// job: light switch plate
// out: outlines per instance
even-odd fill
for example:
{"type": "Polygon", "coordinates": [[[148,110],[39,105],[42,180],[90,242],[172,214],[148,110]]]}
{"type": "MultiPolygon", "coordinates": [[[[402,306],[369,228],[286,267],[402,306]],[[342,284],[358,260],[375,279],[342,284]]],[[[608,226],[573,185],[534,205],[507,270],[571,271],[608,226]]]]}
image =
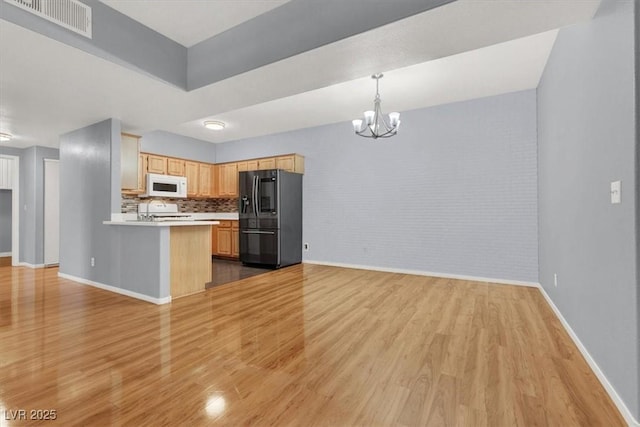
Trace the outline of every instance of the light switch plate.
{"type": "Polygon", "coordinates": [[[611,182],[611,192],[610,190],[611,198],[611,204],[617,204],[621,203],[621,181],[613,181],[615,182],[611,182]]]}

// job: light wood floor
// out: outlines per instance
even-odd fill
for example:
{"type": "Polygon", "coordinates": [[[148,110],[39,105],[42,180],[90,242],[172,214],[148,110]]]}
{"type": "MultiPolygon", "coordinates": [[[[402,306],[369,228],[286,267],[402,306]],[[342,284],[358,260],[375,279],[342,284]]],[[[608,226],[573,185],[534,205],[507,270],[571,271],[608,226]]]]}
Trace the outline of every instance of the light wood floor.
{"type": "MultiPolygon", "coordinates": [[[[222,286],[174,301],[171,305],[157,306],[57,278],[57,269],[0,268],[0,426],[11,426],[4,410],[56,409],[57,419],[40,425],[152,426],[245,425],[348,425],[569,426],[621,426],[625,423],[537,289],[309,265],[299,265],[222,286]]],[[[38,425],[33,420],[14,425],[38,425]]]]}

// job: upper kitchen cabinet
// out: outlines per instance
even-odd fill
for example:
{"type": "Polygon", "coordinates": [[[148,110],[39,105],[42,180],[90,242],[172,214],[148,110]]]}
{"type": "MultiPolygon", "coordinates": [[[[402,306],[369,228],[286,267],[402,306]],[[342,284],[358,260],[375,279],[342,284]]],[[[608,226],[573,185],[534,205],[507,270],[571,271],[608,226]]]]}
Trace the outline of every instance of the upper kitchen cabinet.
{"type": "Polygon", "coordinates": [[[247,160],[245,161],[237,162],[238,168],[238,172],[245,171],[276,169],[282,169],[291,172],[303,174],[304,172],[304,157],[298,154],[289,154],[280,156],[247,160]]]}
{"type": "Polygon", "coordinates": [[[121,136],[121,163],[121,187],[123,191],[136,192],[139,188],[139,184],[138,180],[139,176],[139,136],[123,133],[121,136]]]}
{"type": "Polygon", "coordinates": [[[217,195],[220,197],[237,197],[238,193],[238,163],[227,163],[218,165],[218,190],[217,195]]]}
{"type": "Polygon", "coordinates": [[[199,196],[199,186],[200,180],[199,173],[199,163],[197,162],[185,161],[185,175],[187,179],[187,196],[199,196]]]}
{"type": "Polygon", "coordinates": [[[140,193],[141,194],[146,193],[146,184],[147,162],[148,156],[144,154],[140,154],[138,157],[138,185],[136,193],[140,193]]]}
{"type": "Polygon", "coordinates": [[[298,154],[290,154],[292,155],[280,156],[276,158],[276,169],[280,169],[296,173],[304,174],[304,157],[298,154]]]}
{"type": "Polygon", "coordinates": [[[167,158],[163,156],[149,154],[147,157],[147,173],[163,174],[167,174],[167,158]]]}
{"type": "MultiPolygon", "coordinates": [[[[248,161],[242,161],[236,163],[237,167],[237,172],[244,172],[242,171],[254,170],[248,168],[248,161]]],[[[257,167],[257,162],[256,164],[256,169],[257,167]]]]}
{"type": "Polygon", "coordinates": [[[264,158],[262,159],[258,159],[258,170],[263,170],[276,169],[276,159],[274,158],[264,158]]]}
{"type": "Polygon", "coordinates": [[[199,166],[199,181],[198,196],[203,197],[212,197],[214,193],[213,191],[214,185],[213,171],[214,167],[213,165],[201,163],[199,166]]]}
{"type": "Polygon", "coordinates": [[[185,176],[185,160],[173,158],[167,158],[167,174],[175,176],[185,176]]]}

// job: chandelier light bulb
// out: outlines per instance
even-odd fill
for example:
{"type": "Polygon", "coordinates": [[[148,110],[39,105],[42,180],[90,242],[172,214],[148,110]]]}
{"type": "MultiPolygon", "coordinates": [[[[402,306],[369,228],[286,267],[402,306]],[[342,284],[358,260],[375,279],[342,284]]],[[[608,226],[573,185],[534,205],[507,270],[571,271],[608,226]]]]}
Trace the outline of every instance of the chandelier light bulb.
{"type": "Polygon", "coordinates": [[[371,110],[367,111],[365,111],[364,114],[366,124],[369,125],[373,124],[375,115],[375,112],[371,110]]]}
{"type": "Polygon", "coordinates": [[[399,123],[399,121],[400,113],[396,112],[393,112],[389,114],[389,118],[391,127],[396,127],[399,123]]]}
{"type": "Polygon", "coordinates": [[[353,127],[355,132],[357,132],[361,131],[362,127],[362,122],[364,121],[360,119],[356,119],[352,121],[353,127]]]}

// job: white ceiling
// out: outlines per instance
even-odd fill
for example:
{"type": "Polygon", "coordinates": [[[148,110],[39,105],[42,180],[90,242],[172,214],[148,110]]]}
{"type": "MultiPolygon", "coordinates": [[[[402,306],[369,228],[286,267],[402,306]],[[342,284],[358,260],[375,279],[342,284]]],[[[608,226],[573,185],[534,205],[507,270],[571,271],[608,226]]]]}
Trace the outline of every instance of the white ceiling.
{"type": "MultiPolygon", "coordinates": [[[[8,145],[21,148],[36,145],[57,147],[59,135],[110,117],[122,119],[123,130],[139,134],[159,129],[214,142],[220,142],[336,122],[345,122],[346,131],[350,130],[350,121],[371,107],[375,87],[369,76],[375,72],[385,72],[381,87],[384,112],[400,111],[536,87],[557,34],[549,30],[592,18],[600,0],[525,1],[521,0],[459,0],[447,5],[251,71],[191,92],[186,92],[140,73],[91,55],[5,21],[0,21],[0,130],[16,136],[8,145]],[[206,131],[201,124],[206,117],[228,121],[228,128],[221,132],[206,131]]],[[[175,2],[167,0],[157,3],[156,7],[175,2]]],[[[179,25],[189,26],[181,17],[179,25]]]]}
{"type": "Polygon", "coordinates": [[[281,5],[290,0],[124,0],[100,0],[100,1],[152,29],[185,46],[190,47],[281,5]]]}

